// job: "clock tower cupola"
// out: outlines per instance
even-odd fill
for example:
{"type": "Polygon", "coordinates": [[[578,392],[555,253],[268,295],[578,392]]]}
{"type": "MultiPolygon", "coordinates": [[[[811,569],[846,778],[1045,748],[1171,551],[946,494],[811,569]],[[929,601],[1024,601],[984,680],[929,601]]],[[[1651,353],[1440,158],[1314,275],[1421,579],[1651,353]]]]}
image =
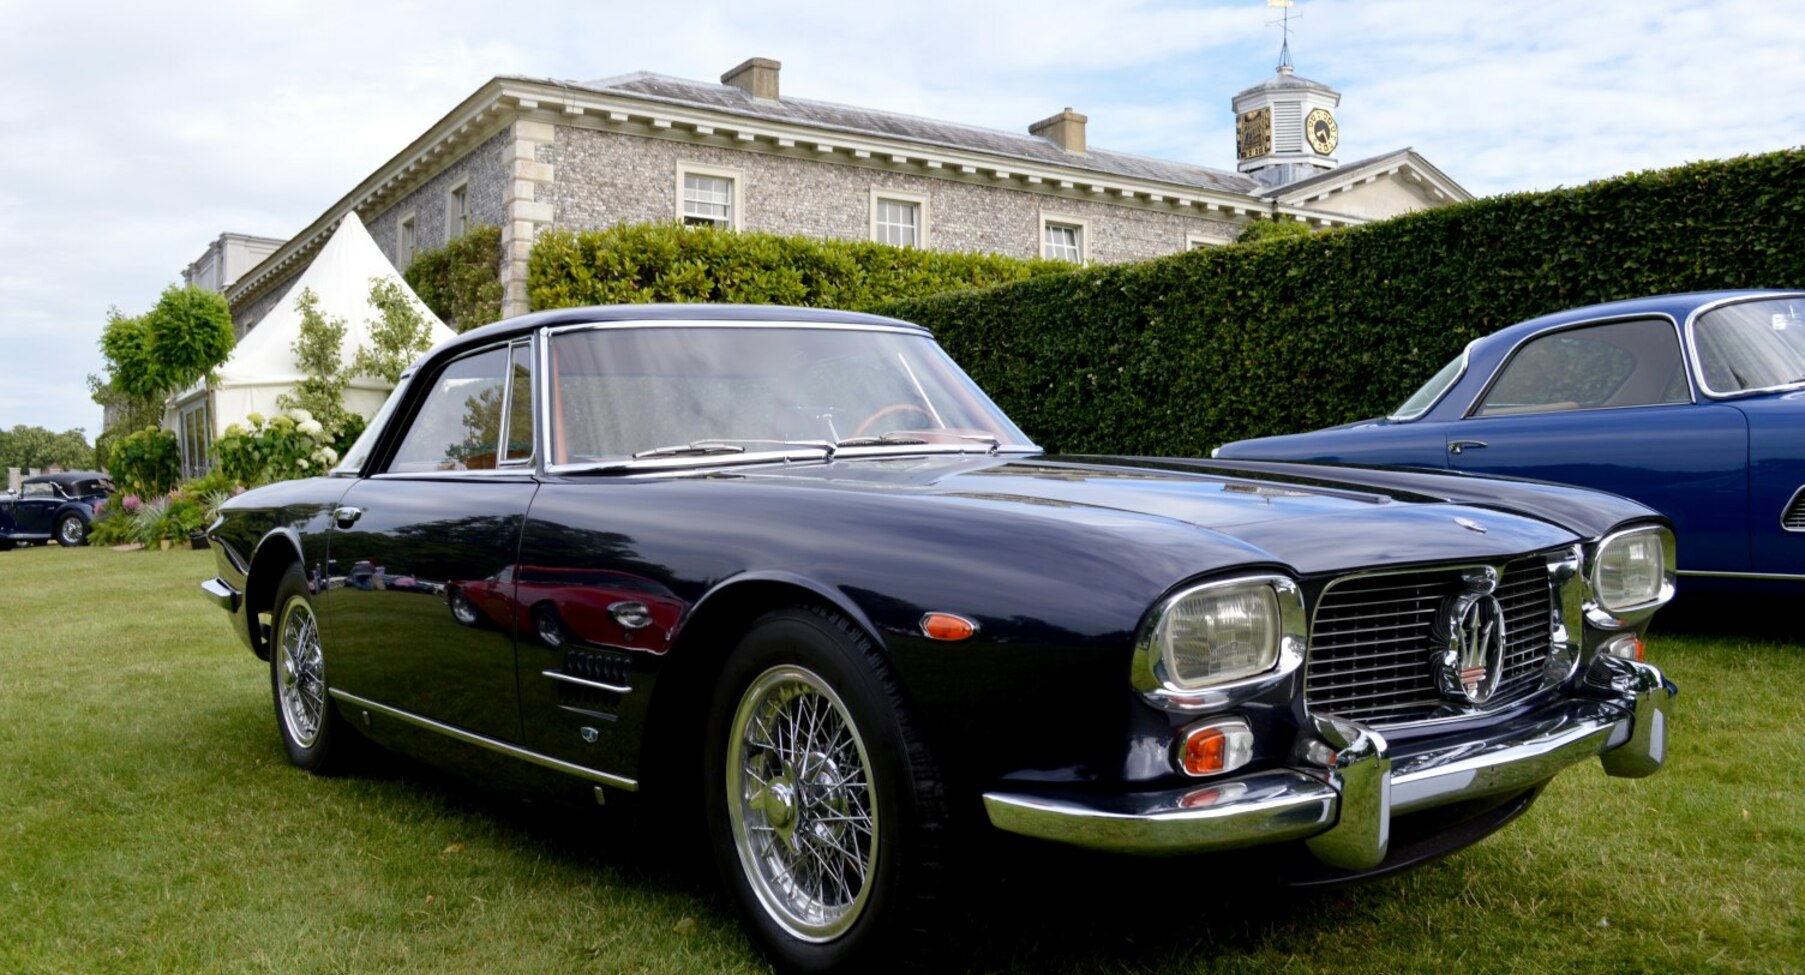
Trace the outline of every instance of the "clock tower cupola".
{"type": "MultiPolygon", "coordinates": [[[[1339,129],[1335,114],[1341,95],[1330,86],[1297,76],[1292,63],[1288,42],[1290,9],[1286,9],[1286,36],[1274,76],[1235,95],[1232,102],[1236,123],[1238,170],[1251,176],[1266,186],[1279,186],[1333,169],[1338,165],[1339,129]]],[[[1290,8],[1289,0],[1269,1],[1270,5],[1290,8]]]]}

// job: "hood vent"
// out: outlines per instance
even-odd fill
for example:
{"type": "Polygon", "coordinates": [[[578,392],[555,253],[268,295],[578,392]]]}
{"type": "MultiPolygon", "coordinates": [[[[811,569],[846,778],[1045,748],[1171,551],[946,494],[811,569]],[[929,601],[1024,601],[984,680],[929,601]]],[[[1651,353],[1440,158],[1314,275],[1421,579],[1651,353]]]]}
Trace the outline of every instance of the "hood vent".
{"type": "Polygon", "coordinates": [[[1805,532],[1805,487],[1801,487],[1793,496],[1782,515],[1782,527],[1789,531],[1805,532]]]}

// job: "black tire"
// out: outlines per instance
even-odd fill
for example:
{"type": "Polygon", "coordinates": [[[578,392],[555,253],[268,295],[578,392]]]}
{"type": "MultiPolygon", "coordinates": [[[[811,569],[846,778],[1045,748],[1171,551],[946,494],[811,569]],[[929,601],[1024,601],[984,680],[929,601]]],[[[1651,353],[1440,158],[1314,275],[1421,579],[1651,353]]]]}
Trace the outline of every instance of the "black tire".
{"type": "Polygon", "coordinates": [[[561,648],[568,638],[567,633],[556,607],[549,603],[542,603],[532,608],[531,619],[535,634],[542,643],[553,649],[561,648]]]}
{"type": "Polygon", "coordinates": [[[65,547],[77,547],[87,544],[88,526],[78,514],[68,513],[57,520],[55,536],[59,544],[65,547]]]}
{"type": "Polygon", "coordinates": [[[14,547],[14,541],[9,538],[4,539],[0,539],[0,552],[11,551],[14,547]]]}
{"type": "Polygon", "coordinates": [[[912,723],[889,665],[859,628],[837,613],[809,606],[795,606],[768,613],[753,624],[733,651],[716,686],[704,742],[704,795],[710,841],[722,879],[747,923],[780,970],[793,972],[872,971],[922,960],[933,938],[922,933],[940,922],[948,817],[941,777],[912,723]],[[753,715],[780,722],[790,713],[808,718],[789,725],[788,745],[753,715]],[[804,886],[826,892],[824,897],[795,893],[804,886]],[[850,733],[834,731],[837,721],[850,733]]]}
{"type": "Polygon", "coordinates": [[[474,602],[469,599],[462,590],[453,590],[448,597],[448,607],[455,621],[463,625],[471,627],[482,627],[485,618],[474,602]]]}
{"type": "Polygon", "coordinates": [[[277,727],[288,756],[295,766],[317,774],[334,774],[352,769],[366,747],[363,738],[340,714],[330,694],[324,652],[307,580],[299,564],[289,565],[277,587],[270,650],[270,677],[277,727]],[[311,623],[312,651],[307,650],[307,624],[311,623]]]}

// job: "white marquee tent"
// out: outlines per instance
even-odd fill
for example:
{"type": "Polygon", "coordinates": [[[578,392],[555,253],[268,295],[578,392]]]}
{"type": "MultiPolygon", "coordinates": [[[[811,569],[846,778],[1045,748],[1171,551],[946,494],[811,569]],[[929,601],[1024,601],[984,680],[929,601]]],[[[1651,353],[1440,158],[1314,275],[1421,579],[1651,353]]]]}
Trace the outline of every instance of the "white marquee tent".
{"type": "MultiPolygon", "coordinates": [[[[368,325],[377,312],[368,302],[372,278],[394,279],[429,322],[430,339],[434,346],[455,334],[424,306],[381,252],[355,213],[348,213],[320,251],[279,302],[251,327],[229,358],[216,372],[217,382],[210,390],[201,384],[171,399],[165,413],[165,427],[176,431],[182,442],[185,466],[205,468],[204,448],[231,423],[242,423],[251,412],[269,416],[281,411],[276,401],[306,377],[296,363],[292,347],[300,332],[301,316],[295,305],[304,288],[316,295],[321,314],[343,319],[347,325],[342,350],[347,364],[357,349],[370,344],[368,325]]],[[[369,418],[382,405],[392,387],[385,381],[371,376],[352,379],[344,393],[345,408],[369,418]]]]}

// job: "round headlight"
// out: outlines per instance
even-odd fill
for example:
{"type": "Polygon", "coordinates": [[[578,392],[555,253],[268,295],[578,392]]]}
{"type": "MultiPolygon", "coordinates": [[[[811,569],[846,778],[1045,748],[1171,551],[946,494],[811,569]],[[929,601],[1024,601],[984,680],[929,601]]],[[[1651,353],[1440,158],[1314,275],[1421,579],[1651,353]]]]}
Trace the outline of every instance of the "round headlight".
{"type": "Polygon", "coordinates": [[[1165,675],[1172,684],[1185,689],[1199,689],[1255,676],[1273,668],[1278,663],[1283,624],[1277,591],[1270,582],[1261,580],[1202,587],[1182,593],[1168,603],[1152,629],[1151,638],[1163,664],[1165,675]]]}
{"type": "Polygon", "coordinates": [[[1595,557],[1592,583],[1599,606],[1611,613],[1621,613],[1664,603],[1670,592],[1672,566],[1667,533],[1651,527],[1608,537],[1601,545],[1595,557]]]}

